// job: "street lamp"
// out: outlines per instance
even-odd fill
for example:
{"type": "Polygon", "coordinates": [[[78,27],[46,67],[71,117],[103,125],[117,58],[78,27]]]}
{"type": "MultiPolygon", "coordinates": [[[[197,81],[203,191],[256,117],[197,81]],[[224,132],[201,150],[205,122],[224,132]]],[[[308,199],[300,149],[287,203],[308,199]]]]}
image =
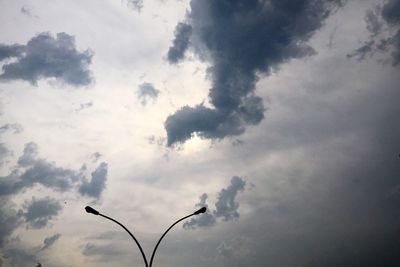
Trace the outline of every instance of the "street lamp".
{"type": "Polygon", "coordinates": [[[102,214],[96,210],[89,206],[86,206],[85,209],[87,213],[92,213],[90,214],[98,215],[114,222],[121,226],[122,228],[128,232],[128,233],[133,239],[137,245],[138,246],[143,258],[145,265],[145,267],[152,267],[153,260],[158,247],[161,241],[165,236],[175,225],[184,220],[192,216],[201,214],[206,212],[207,208],[203,207],[193,213],[182,218],[178,220],[169,227],[163,234],[158,241],[152,253],[150,261],[150,266],[148,263],[144,252],[141,246],[138,241],[130,231],[122,224],[116,220],[107,216],[102,214]]]}
{"type": "Polygon", "coordinates": [[[128,232],[128,233],[133,239],[139,248],[139,249],[141,253],[146,267],[149,267],[146,257],[142,248],[139,242],[138,241],[130,231],[122,224],[116,220],[107,216],[102,214],[96,210],[89,206],[86,206],[85,209],[87,213],[91,213],[92,214],[101,216],[116,223],[122,227],[122,228],[128,232]]]}

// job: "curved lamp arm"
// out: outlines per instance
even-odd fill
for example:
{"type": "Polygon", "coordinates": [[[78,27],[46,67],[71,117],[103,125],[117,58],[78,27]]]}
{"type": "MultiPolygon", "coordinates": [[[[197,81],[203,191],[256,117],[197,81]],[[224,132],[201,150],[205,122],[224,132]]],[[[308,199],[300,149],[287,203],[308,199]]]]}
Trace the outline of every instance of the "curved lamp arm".
{"type": "Polygon", "coordinates": [[[191,214],[180,219],[174,223],[166,230],[158,241],[153,251],[151,256],[150,263],[149,267],[152,267],[152,265],[156,251],[161,241],[170,230],[172,228],[177,224],[183,220],[184,220],[192,216],[200,214],[206,212],[206,207],[202,207],[202,208],[192,214],[191,214]]]}
{"type": "Polygon", "coordinates": [[[99,215],[118,224],[119,225],[132,237],[139,248],[139,249],[141,253],[146,267],[149,267],[145,254],[141,246],[138,241],[130,231],[122,224],[114,219],[102,214],[96,210],[90,207],[91,206],[86,206],[85,208],[86,212],[91,213],[95,215],[99,215]]]}

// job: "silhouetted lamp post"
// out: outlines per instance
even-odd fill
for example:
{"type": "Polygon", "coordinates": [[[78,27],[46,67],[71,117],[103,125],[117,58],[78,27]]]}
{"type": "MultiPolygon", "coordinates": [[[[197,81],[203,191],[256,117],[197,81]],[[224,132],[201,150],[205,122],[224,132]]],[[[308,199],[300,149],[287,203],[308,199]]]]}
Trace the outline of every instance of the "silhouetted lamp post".
{"type": "Polygon", "coordinates": [[[101,216],[116,223],[122,227],[122,228],[128,232],[128,233],[133,239],[137,245],[138,246],[143,258],[145,265],[145,267],[151,267],[153,262],[156,251],[161,241],[170,230],[172,228],[177,224],[182,221],[192,216],[201,214],[206,212],[206,207],[203,207],[195,212],[182,218],[178,220],[174,223],[166,230],[158,241],[152,253],[150,261],[150,266],[148,263],[144,252],[141,246],[138,241],[130,231],[122,224],[116,220],[107,216],[102,214],[96,210],[89,206],[86,206],[85,209],[87,213],[91,213],[92,214],[101,216]]]}

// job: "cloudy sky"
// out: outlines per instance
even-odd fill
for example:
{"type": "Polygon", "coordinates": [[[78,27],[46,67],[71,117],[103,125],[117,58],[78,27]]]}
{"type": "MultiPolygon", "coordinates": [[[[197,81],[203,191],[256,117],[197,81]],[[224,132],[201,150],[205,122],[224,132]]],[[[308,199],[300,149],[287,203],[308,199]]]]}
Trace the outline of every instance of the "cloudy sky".
{"type": "Polygon", "coordinates": [[[126,233],[117,224],[84,212],[84,206],[89,205],[125,224],[141,242],[149,260],[153,247],[164,230],[176,220],[204,206],[208,207],[207,213],[189,219],[175,227],[160,245],[154,266],[232,267],[297,267],[400,266],[400,89],[400,0],[88,0],[84,1],[0,0],[0,267],[45,266],[144,266],[140,252],[126,233]]]}

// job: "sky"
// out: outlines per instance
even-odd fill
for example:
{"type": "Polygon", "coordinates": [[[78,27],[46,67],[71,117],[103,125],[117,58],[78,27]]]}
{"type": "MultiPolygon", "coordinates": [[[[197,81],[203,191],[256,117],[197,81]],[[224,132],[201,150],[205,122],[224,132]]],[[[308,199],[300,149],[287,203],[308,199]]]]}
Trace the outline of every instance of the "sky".
{"type": "Polygon", "coordinates": [[[131,230],[142,245],[148,259],[159,237],[175,221],[203,207],[208,208],[206,213],[194,216],[175,226],[161,243],[154,261],[155,266],[231,267],[260,266],[297,267],[400,266],[400,230],[400,90],[400,0],[123,0],[87,1],[0,0],[0,267],[45,266],[61,267],[74,266],[144,266],[139,250],[124,229],[102,217],[86,213],[84,207],[89,205],[106,215],[118,220],[131,230]]]}

